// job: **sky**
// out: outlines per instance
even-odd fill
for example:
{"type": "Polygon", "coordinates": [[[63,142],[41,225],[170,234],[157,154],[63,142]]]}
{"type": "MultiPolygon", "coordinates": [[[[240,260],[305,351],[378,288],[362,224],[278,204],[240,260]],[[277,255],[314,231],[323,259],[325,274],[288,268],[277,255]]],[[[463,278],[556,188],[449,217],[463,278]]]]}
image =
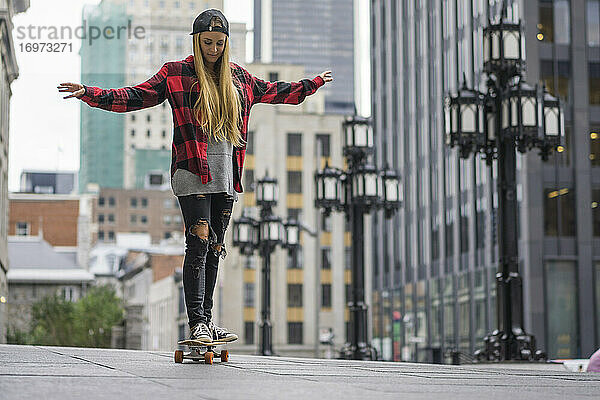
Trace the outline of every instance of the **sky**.
{"type": "MultiPolygon", "coordinates": [[[[9,191],[14,192],[19,191],[19,181],[22,170],[59,171],[77,171],[79,167],[79,141],[80,101],[74,98],[64,100],[65,93],[59,93],[56,87],[63,82],[80,83],[80,39],[64,40],[68,45],[62,52],[41,52],[27,51],[26,44],[43,42],[37,36],[19,35],[19,29],[26,32],[28,26],[80,26],[83,6],[87,4],[98,4],[101,0],[31,0],[31,7],[24,13],[13,16],[13,35],[16,57],[19,69],[19,77],[11,84],[12,96],[10,105],[8,187],[9,191]]],[[[245,22],[248,28],[252,28],[252,0],[224,0],[224,12],[230,22],[245,22]]],[[[356,14],[361,16],[363,24],[357,39],[364,54],[368,51],[368,0],[355,0],[359,6],[356,14]]],[[[368,91],[367,78],[361,88],[357,88],[359,98],[359,112],[363,107],[368,112],[368,97],[363,95],[368,91]]],[[[358,55],[362,62],[357,73],[368,77],[368,55],[362,56],[358,55]]]]}

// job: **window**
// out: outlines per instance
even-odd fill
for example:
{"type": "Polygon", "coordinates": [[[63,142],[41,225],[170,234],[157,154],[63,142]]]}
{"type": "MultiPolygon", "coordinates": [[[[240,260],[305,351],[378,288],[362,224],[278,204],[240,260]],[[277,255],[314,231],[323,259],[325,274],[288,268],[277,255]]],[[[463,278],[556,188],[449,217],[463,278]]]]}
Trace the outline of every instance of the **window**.
{"type": "Polygon", "coordinates": [[[287,175],[288,181],[287,183],[288,187],[288,193],[295,193],[297,194],[302,193],[302,171],[287,171],[287,175]]]}
{"type": "Polygon", "coordinates": [[[115,240],[115,236],[114,231],[109,231],[108,234],[108,239],[109,241],[113,241],[115,240]]]}
{"type": "Polygon", "coordinates": [[[131,198],[130,199],[130,207],[133,208],[137,208],[137,198],[133,197],[131,198]]]}
{"type": "Polygon", "coordinates": [[[350,270],[352,269],[352,248],[350,247],[345,247],[344,250],[345,262],[345,266],[344,264],[345,269],[350,270]]]}
{"type": "Polygon", "coordinates": [[[589,158],[592,166],[600,166],[600,129],[596,128],[592,128],[590,135],[590,154],[589,158]]]}
{"type": "Polygon", "coordinates": [[[288,284],[288,307],[302,307],[303,302],[302,289],[302,284],[288,284]]]}
{"type": "Polygon", "coordinates": [[[587,34],[588,46],[593,47],[600,46],[600,0],[587,0],[587,10],[586,14],[587,20],[587,34]]]}
{"type": "Polygon", "coordinates": [[[288,268],[291,269],[301,269],[302,267],[302,249],[299,245],[298,247],[291,249],[288,250],[288,268]]]}
{"type": "Polygon", "coordinates": [[[302,208],[288,208],[287,211],[288,219],[295,219],[296,221],[300,221],[301,219],[302,208]]]}
{"type": "Polygon", "coordinates": [[[321,249],[321,268],[324,269],[331,269],[331,248],[329,247],[324,247],[322,248],[321,249]]]}
{"type": "Polygon", "coordinates": [[[243,184],[245,191],[251,192],[254,191],[254,170],[250,169],[244,169],[243,176],[244,174],[244,184],[243,184]]]}
{"type": "Polygon", "coordinates": [[[98,223],[102,224],[103,222],[104,224],[104,214],[98,214],[98,223]]]}
{"type": "Polygon", "coordinates": [[[548,356],[552,358],[572,358],[578,356],[578,338],[577,297],[576,266],[574,261],[546,261],[545,270],[546,314],[547,342],[546,346],[548,356]]]}
{"type": "Polygon", "coordinates": [[[148,222],[147,216],[145,215],[141,215],[140,218],[141,223],[143,224],[147,224],[148,222]]]}
{"type": "Polygon", "coordinates": [[[131,129],[131,137],[135,137],[135,129],[131,129]]]}
{"type": "Polygon", "coordinates": [[[146,198],[141,198],[141,204],[142,208],[147,208],[148,206],[148,199],[146,198]]]}
{"type": "Polygon", "coordinates": [[[98,240],[100,241],[104,241],[104,236],[105,238],[104,231],[100,230],[99,230],[98,233],[98,240]]]}
{"type": "Polygon", "coordinates": [[[109,197],[109,207],[114,207],[115,205],[115,198],[113,197],[109,197]]]}
{"type": "Polygon", "coordinates": [[[302,332],[303,330],[303,326],[302,322],[288,322],[288,344],[302,344],[303,342],[303,336],[302,332]]]}
{"type": "Polygon", "coordinates": [[[164,232],[164,239],[170,239],[172,236],[171,232],[164,232]]]}
{"type": "Polygon", "coordinates": [[[132,115],[131,116],[131,121],[136,121],[136,115],[134,114],[132,115]]]}
{"type": "Polygon", "coordinates": [[[254,322],[252,321],[245,321],[244,324],[244,343],[247,344],[254,344],[254,322]]]}
{"type": "Polygon", "coordinates": [[[27,222],[17,222],[16,225],[16,235],[19,236],[29,236],[30,234],[30,224],[27,222]]]}
{"type": "Polygon", "coordinates": [[[332,306],[331,291],[331,284],[322,284],[321,287],[321,307],[326,308],[331,308],[332,306]]]}
{"type": "Polygon", "coordinates": [[[61,296],[67,301],[72,301],[70,302],[76,301],[76,289],[73,287],[63,287],[61,290],[61,296]]]}
{"type": "Polygon", "coordinates": [[[302,156],[302,135],[299,133],[287,133],[287,156],[302,156]]]}
{"type": "Polygon", "coordinates": [[[549,43],[566,44],[570,44],[570,7],[569,0],[539,0],[538,40],[549,43]]]}
{"type": "Polygon", "coordinates": [[[252,256],[248,256],[244,257],[244,268],[247,269],[256,269],[256,262],[254,257],[252,256]]]}
{"type": "Polygon", "coordinates": [[[113,223],[115,222],[115,218],[114,214],[108,214],[108,221],[109,223],[113,223]]]}
{"type": "Polygon", "coordinates": [[[600,188],[593,188],[592,191],[592,205],[591,203],[592,213],[593,236],[600,237],[600,188]]]}
{"type": "Polygon", "coordinates": [[[327,215],[321,213],[321,220],[322,224],[321,227],[322,231],[327,232],[331,232],[332,230],[332,219],[331,214],[327,215]]]}
{"type": "Polygon", "coordinates": [[[166,136],[166,130],[162,130],[161,136],[163,137],[161,138],[165,138],[166,136]]]}
{"type": "Polygon", "coordinates": [[[570,7],[569,0],[554,0],[554,35],[555,43],[561,45],[559,44],[568,45],[570,42],[570,7]]]}
{"type": "Polygon", "coordinates": [[[246,142],[247,140],[246,149],[246,154],[249,155],[253,155],[254,153],[254,131],[249,131],[248,133],[247,131],[247,135],[246,142]]]}
{"type": "Polygon", "coordinates": [[[279,80],[279,77],[278,72],[269,72],[269,81],[271,82],[275,82],[279,80]]]}
{"type": "Polygon", "coordinates": [[[105,198],[101,196],[98,199],[98,205],[99,207],[103,207],[105,204],[105,198]]]}
{"type": "Polygon", "coordinates": [[[317,134],[316,137],[319,144],[320,144],[321,154],[322,157],[330,157],[330,134],[317,134]]]}
{"type": "Polygon", "coordinates": [[[570,61],[559,61],[556,63],[557,73],[557,79],[556,81],[554,72],[555,68],[555,63],[551,60],[541,60],[540,73],[541,79],[546,86],[547,91],[554,96],[559,96],[562,100],[567,101],[569,100],[570,70],[570,61]]]}
{"type": "Polygon", "coordinates": [[[150,137],[151,135],[151,131],[149,130],[147,130],[147,137],[150,137]]]}
{"type": "Polygon", "coordinates": [[[255,288],[255,284],[246,282],[244,284],[244,294],[243,292],[244,298],[243,296],[244,302],[244,307],[253,307],[255,306],[254,301],[255,297],[254,294],[255,288]]]}
{"type": "Polygon", "coordinates": [[[174,208],[173,207],[173,200],[169,198],[163,200],[163,208],[168,209],[174,208]]]}
{"type": "Polygon", "coordinates": [[[600,62],[589,62],[589,100],[590,104],[595,105],[600,105],[600,62]]]}
{"type": "Polygon", "coordinates": [[[163,221],[164,225],[170,225],[171,223],[171,215],[167,214],[163,215],[163,221]]]}
{"type": "Polygon", "coordinates": [[[137,222],[137,215],[135,214],[131,214],[130,217],[130,223],[132,224],[136,224],[137,222]]]}
{"type": "Polygon", "coordinates": [[[560,189],[545,189],[544,194],[544,231],[546,236],[575,236],[576,230],[575,216],[574,195],[573,190],[569,188],[562,188],[560,189]]]}

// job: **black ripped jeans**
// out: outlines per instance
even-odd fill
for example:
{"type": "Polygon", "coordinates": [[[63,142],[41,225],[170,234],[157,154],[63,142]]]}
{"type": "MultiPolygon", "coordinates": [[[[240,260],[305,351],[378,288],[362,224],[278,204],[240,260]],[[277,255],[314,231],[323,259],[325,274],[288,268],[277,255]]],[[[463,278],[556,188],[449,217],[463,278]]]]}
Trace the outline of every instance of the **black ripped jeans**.
{"type": "Polygon", "coordinates": [[[213,295],[217,277],[219,257],[225,258],[226,252],[224,242],[224,237],[230,219],[234,198],[224,193],[196,194],[184,196],[177,196],[184,221],[185,229],[185,241],[186,245],[183,269],[183,282],[188,321],[190,328],[200,322],[208,323],[212,318],[213,295]],[[208,239],[202,233],[206,232],[206,224],[208,224],[208,239]],[[219,244],[221,246],[220,251],[216,251],[219,244]]]}

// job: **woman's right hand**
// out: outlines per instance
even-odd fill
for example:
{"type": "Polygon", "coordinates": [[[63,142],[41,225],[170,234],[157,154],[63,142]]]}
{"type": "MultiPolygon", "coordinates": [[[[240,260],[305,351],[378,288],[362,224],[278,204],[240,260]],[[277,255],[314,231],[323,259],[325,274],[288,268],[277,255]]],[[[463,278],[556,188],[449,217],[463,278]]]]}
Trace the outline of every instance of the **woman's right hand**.
{"type": "Polygon", "coordinates": [[[75,83],[69,83],[62,83],[58,86],[59,92],[71,92],[72,94],[65,97],[63,98],[65,99],[72,98],[70,97],[75,97],[79,98],[85,93],[85,89],[83,85],[75,83]]]}

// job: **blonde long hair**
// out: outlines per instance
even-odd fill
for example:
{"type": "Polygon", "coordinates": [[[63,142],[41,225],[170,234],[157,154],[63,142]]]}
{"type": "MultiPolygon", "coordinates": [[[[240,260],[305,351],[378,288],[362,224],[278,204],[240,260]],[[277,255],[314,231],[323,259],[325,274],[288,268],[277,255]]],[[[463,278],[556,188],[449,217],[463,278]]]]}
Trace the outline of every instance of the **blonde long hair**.
{"type": "Polygon", "coordinates": [[[192,86],[199,83],[199,93],[198,98],[193,107],[193,114],[203,130],[216,141],[227,140],[237,147],[243,147],[244,143],[240,129],[241,121],[241,103],[238,92],[234,84],[229,61],[230,53],[229,38],[227,37],[222,55],[216,64],[216,77],[214,72],[208,69],[204,62],[200,41],[200,33],[193,35],[193,41],[194,61],[197,80],[192,86]]]}

